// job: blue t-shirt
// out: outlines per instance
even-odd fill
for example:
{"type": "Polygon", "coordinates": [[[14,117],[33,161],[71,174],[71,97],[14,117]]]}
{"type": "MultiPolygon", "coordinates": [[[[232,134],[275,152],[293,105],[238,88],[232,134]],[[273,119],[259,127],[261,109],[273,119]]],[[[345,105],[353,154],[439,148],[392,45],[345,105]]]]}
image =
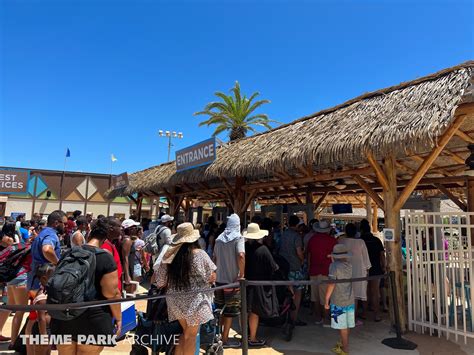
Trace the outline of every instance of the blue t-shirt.
{"type": "Polygon", "coordinates": [[[29,235],[28,230],[24,228],[20,228],[21,238],[22,236],[23,244],[24,244],[28,241],[29,237],[29,235]]]}
{"type": "Polygon", "coordinates": [[[57,257],[60,258],[60,244],[59,239],[57,235],[57,231],[54,229],[49,227],[45,227],[34,240],[32,244],[31,250],[33,261],[33,265],[36,267],[50,262],[43,256],[42,247],[45,245],[52,245],[54,248],[57,257]]]}

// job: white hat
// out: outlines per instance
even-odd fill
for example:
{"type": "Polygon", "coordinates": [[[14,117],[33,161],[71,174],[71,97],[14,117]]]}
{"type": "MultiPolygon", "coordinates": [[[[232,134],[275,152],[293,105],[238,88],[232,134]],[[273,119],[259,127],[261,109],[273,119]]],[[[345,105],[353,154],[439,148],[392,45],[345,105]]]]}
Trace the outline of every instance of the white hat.
{"type": "Polygon", "coordinates": [[[349,251],[347,246],[343,244],[336,244],[333,248],[333,252],[329,255],[335,259],[346,258],[351,257],[352,255],[349,251]]]}
{"type": "Polygon", "coordinates": [[[122,226],[123,229],[127,229],[134,226],[139,226],[140,224],[139,222],[135,222],[135,221],[131,219],[127,219],[123,221],[121,226],[122,226]]]}
{"type": "Polygon", "coordinates": [[[167,214],[166,214],[162,216],[160,220],[162,224],[163,223],[169,222],[174,220],[174,217],[171,216],[167,214]]]}
{"type": "Polygon", "coordinates": [[[247,228],[243,233],[243,236],[248,239],[253,239],[257,240],[262,238],[266,236],[268,236],[269,232],[268,230],[261,230],[258,224],[256,223],[250,223],[247,228]]]}
{"type": "Polygon", "coordinates": [[[322,233],[326,233],[330,232],[331,228],[329,222],[325,220],[322,220],[318,222],[313,224],[313,229],[315,232],[322,233]]]}

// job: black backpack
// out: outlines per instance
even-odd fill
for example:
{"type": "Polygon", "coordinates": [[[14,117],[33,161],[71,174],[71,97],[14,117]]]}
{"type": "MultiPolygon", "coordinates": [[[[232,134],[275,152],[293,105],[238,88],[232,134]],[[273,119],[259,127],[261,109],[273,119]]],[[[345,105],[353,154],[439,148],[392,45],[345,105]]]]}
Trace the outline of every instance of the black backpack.
{"type": "MultiPolygon", "coordinates": [[[[58,264],[54,273],[46,285],[47,299],[47,304],[64,304],[85,302],[95,300],[96,293],[95,284],[96,256],[102,253],[106,253],[106,251],[101,249],[95,249],[95,251],[91,251],[83,247],[75,247],[62,257],[58,264]]],[[[74,309],[65,311],[48,311],[49,315],[55,319],[66,321],[74,319],[84,313],[87,309],[74,309]]]]}
{"type": "Polygon", "coordinates": [[[30,246],[13,251],[7,254],[4,257],[0,257],[0,283],[6,283],[11,281],[17,277],[21,268],[25,263],[28,257],[31,259],[31,251],[30,246]]]}

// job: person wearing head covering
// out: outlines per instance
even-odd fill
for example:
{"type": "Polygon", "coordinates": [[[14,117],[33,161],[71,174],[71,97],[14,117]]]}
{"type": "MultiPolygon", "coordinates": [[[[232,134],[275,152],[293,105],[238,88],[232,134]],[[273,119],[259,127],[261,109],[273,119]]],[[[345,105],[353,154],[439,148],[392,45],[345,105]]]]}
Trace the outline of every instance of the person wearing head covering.
{"type": "MultiPolygon", "coordinates": [[[[244,239],[241,234],[240,223],[240,219],[237,214],[233,214],[227,218],[227,222],[225,230],[219,235],[215,242],[214,251],[214,257],[217,267],[217,286],[236,282],[239,278],[243,278],[245,273],[245,246],[244,239]]],[[[232,318],[240,315],[240,296],[237,288],[231,292],[225,292],[221,289],[216,291],[215,296],[215,301],[217,308],[224,309],[222,320],[223,327],[222,338],[225,348],[236,347],[240,347],[240,342],[233,339],[229,339],[229,333],[232,322],[232,318]]]]}
{"type": "Polygon", "coordinates": [[[198,231],[194,229],[192,223],[183,223],[177,226],[177,234],[173,235],[173,240],[165,254],[161,263],[158,268],[156,279],[158,288],[167,287],[167,293],[173,295],[166,298],[168,311],[168,317],[170,322],[178,320],[183,329],[183,333],[176,348],[176,353],[187,355],[193,355],[196,347],[196,338],[200,325],[213,319],[212,304],[212,292],[187,293],[194,290],[210,289],[215,280],[216,265],[210,259],[206,252],[199,248],[198,240],[200,236],[198,231]]]}
{"type": "MultiPolygon", "coordinates": [[[[260,230],[258,223],[250,223],[244,232],[243,235],[246,240],[246,266],[245,275],[248,280],[257,281],[272,281],[274,273],[278,270],[278,266],[274,260],[269,249],[264,243],[264,238],[268,236],[269,230],[260,230]]],[[[278,300],[274,289],[270,286],[249,286],[248,290],[249,334],[249,347],[265,346],[265,341],[257,339],[258,322],[260,318],[272,318],[277,317],[279,313],[278,306],[278,300]]]]}
{"type": "MultiPolygon", "coordinates": [[[[351,282],[344,283],[328,283],[325,298],[325,309],[330,310],[331,322],[331,328],[339,330],[341,339],[332,350],[335,354],[345,355],[349,353],[349,329],[355,327],[355,310],[353,289],[351,282]]],[[[332,262],[329,268],[329,280],[343,280],[352,278],[352,273],[351,254],[345,244],[336,244],[330,256],[332,262]]]]}

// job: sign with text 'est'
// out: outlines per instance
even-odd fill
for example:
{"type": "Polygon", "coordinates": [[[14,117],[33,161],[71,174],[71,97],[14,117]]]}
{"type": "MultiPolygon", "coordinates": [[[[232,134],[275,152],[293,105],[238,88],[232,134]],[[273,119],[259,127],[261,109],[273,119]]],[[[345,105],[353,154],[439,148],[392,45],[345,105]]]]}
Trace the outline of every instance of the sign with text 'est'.
{"type": "Polygon", "coordinates": [[[0,193],[5,194],[22,194],[28,192],[28,185],[30,172],[27,170],[6,170],[0,169],[0,193]]]}
{"type": "Polygon", "coordinates": [[[216,156],[216,142],[215,137],[201,142],[194,145],[180,150],[176,152],[176,168],[178,172],[210,164],[215,160],[216,156]]]}

